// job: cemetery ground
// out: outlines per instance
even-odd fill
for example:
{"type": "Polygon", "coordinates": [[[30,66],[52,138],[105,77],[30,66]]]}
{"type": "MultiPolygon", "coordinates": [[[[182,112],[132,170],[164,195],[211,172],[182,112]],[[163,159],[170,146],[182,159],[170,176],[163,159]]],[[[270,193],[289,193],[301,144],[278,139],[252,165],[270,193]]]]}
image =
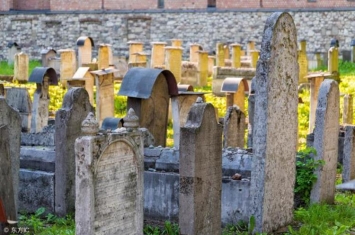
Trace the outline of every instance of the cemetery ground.
{"type": "MultiPolygon", "coordinates": [[[[355,234],[355,194],[339,192],[337,192],[334,205],[321,204],[305,205],[295,210],[294,222],[289,226],[281,229],[275,234],[355,234]]],[[[74,215],[70,214],[62,218],[57,217],[51,214],[44,215],[44,208],[39,208],[35,214],[21,213],[19,226],[31,227],[33,234],[75,234],[75,226],[74,215]]],[[[300,93],[303,103],[298,105],[299,143],[299,152],[306,153],[311,150],[305,148],[306,136],[308,130],[309,110],[309,91],[306,90],[300,93]]],[[[341,75],[341,80],[339,87],[341,93],[351,94],[355,93],[355,64],[348,62],[340,62],[339,71],[341,75]]],[[[295,191],[301,192],[302,196],[309,196],[311,182],[305,180],[304,174],[308,174],[313,173],[314,162],[306,163],[299,161],[297,169],[297,179],[295,191]]],[[[167,234],[172,235],[179,234],[179,227],[175,224],[168,221],[157,224],[146,223],[144,230],[144,234],[167,234]]],[[[59,86],[49,88],[51,98],[49,109],[51,115],[54,115],[54,111],[60,108],[66,90],[59,86]]],[[[227,225],[223,230],[223,235],[242,234],[248,234],[253,227],[253,218],[251,218],[249,225],[245,223],[240,223],[227,225]]],[[[220,118],[225,115],[226,99],[213,96],[212,93],[206,95],[206,101],[211,103],[218,108],[220,118]]],[[[123,117],[126,112],[126,97],[120,96],[115,96],[115,117],[123,117]]],[[[6,62],[0,62],[0,75],[11,75],[14,67],[8,66],[6,62]]],[[[168,137],[167,146],[173,146],[172,122],[169,122],[168,131],[168,137]]],[[[28,88],[32,97],[36,87],[36,84],[16,84],[19,86],[28,88]]],[[[196,87],[194,91],[211,92],[210,79],[209,80],[209,85],[204,87],[196,87]]],[[[30,61],[30,71],[41,63],[36,61],[30,61]]],[[[120,84],[115,84],[115,93],[119,91],[120,84]]],[[[338,166],[338,176],[341,175],[342,166],[338,166]]],[[[341,178],[338,177],[337,183],[341,183],[341,178]]],[[[318,70],[326,70],[326,68],[318,68],[318,70]]],[[[344,107],[341,103],[340,107],[344,107]]],[[[246,108],[248,104],[246,101],[246,108]]]]}

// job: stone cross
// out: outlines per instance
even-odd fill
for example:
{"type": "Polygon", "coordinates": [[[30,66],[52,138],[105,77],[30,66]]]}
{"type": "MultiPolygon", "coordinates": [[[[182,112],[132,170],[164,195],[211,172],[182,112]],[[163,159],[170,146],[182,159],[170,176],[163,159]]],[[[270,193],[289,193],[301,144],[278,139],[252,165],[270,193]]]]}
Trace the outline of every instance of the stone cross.
{"type": "Polygon", "coordinates": [[[258,62],[255,81],[256,85],[253,136],[253,167],[251,175],[251,207],[250,214],[255,216],[255,232],[270,232],[293,221],[293,207],[295,172],[295,158],[297,150],[297,132],[298,82],[297,43],[296,28],[290,13],[275,12],[266,20],[261,46],[260,57],[258,62]]]}
{"type": "MultiPolygon", "coordinates": [[[[76,224],[76,235],[109,234],[132,234],[143,235],[143,180],[144,166],[143,143],[142,133],[139,131],[129,131],[123,128],[118,133],[114,132],[97,136],[98,128],[98,124],[92,113],[83,121],[82,128],[84,136],[77,138],[75,145],[75,152],[76,172],[75,176],[76,192],[76,208],[75,212],[76,224]]],[[[135,130],[138,121],[133,110],[130,110],[128,116],[124,118],[129,126],[135,130]]]]}
{"type": "Polygon", "coordinates": [[[72,88],[65,94],[61,110],[60,108],[56,113],[55,122],[55,147],[56,151],[55,164],[55,210],[56,214],[63,216],[70,212],[74,212],[75,204],[75,156],[74,145],[76,138],[82,135],[81,125],[83,121],[89,113],[94,111],[94,110],[89,101],[89,97],[87,91],[82,88],[72,88]]]}
{"type": "Polygon", "coordinates": [[[222,179],[222,161],[221,157],[222,151],[222,142],[221,138],[222,132],[222,128],[217,122],[215,116],[215,110],[212,104],[202,102],[202,99],[198,99],[198,101],[192,106],[187,118],[185,126],[181,128],[180,147],[180,163],[179,167],[180,179],[179,204],[179,219],[180,233],[192,235],[209,234],[221,234],[221,201],[222,179]]]}
{"type": "Polygon", "coordinates": [[[0,199],[5,207],[6,219],[17,220],[18,202],[19,180],[20,154],[21,121],[21,118],[18,112],[16,111],[8,105],[6,100],[4,97],[0,97],[0,199]]]}
{"type": "Polygon", "coordinates": [[[332,79],[327,79],[322,82],[319,90],[317,110],[316,111],[316,116],[314,134],[314,143],[313,145],[317,152],[316,156],[313,158],[316,160],[321,160],[326,161],[324,165],[314,172],[317,176],[317,180],[312,189],[311,194],[311,203],[324,202],[332,204],[334,202],[336,174],[338,153],[339,120],[339,88],[337,82],[332,79]]]}

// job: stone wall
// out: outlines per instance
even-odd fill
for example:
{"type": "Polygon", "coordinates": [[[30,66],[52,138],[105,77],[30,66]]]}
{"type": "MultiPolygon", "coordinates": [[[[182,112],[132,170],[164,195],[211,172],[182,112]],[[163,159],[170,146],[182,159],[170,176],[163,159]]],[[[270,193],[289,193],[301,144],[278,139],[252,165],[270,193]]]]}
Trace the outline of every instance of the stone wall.
{"type": "MultiPolygon", "coordinates": [[[[176,12],[150,11],[133,13],[115,12],[106,13],[68,14],[56,14],[52,13],[44,14],[8,14],[0,15],[0,24],[3,28],[0,40],[5,43],[0,44],[0,60],[6,59],[7,51],[6,43],[13,40],[19,44],[24,52],[29,54],[31,59],[40,59],[40,50],[51,46],[55,49],[76,48],[76,40],[81,35],[91,36],[95,42],[94,56],[97,56],[97,45],[101,43],[108,43],[112,45],[114,55],[128,55],[128,41],[133,40],[144,41],[146,50],[151,51],[150,41],[165,41],[169,43],[171,38],[183,38],[184,56],[187,60],[190,43],[200,43],[207,51],[215,50],[216,42],[220,41],[228,43],[236,42],[241,43],[245,46],[248,40],[256,40],[256,49],[260,49],[261,37],[266,19],[272,12],[222,11],[185,11],[176,12]]],[[[352,22],[355,15],[355,11],[304,11],[300,12],[291,12],[297,28],[298,40],[307,39],[307,52],[318,50],[325,52],[328,50],[331,38],[338,38],[340,45],[340,50],[350,50],[350,42],[355,34],[355,29],[352,22]]]]}

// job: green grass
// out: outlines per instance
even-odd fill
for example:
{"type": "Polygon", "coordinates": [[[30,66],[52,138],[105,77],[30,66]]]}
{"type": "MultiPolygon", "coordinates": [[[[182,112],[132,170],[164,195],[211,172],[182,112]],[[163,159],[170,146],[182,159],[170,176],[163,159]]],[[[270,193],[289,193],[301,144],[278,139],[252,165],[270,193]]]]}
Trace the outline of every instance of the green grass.
{"type": "MultiPolygon", "coordinates": [[[[14,65],[12,64],[8,65],[7,61],[0,61],[0,75],[13,75],[14,73],[14,65]]],[[[36,60],[33,60],[29,61],[29,75],[31,74],[33,69],[36,67],[40,67],[42,66],[40,61],[36,60]]]]}

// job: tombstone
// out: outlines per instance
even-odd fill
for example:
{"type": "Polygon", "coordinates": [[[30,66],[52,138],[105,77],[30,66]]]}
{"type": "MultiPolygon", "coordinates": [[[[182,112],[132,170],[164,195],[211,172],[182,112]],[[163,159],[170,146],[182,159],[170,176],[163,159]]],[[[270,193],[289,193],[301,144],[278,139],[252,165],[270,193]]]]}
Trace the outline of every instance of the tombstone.
{"type": "Polygon", "coordinates": [[[6,219],[17,220],[18,202],[19,175],[20,157],[20,148],[21,126],[21,118],[18,112],[16,111],[8,105],[6,100],[4,97],[0,97],[0,200],[4,204],[5,213],[7,217],[6,219]]]}
{"type": "Polygon", "coordinates": [[[202,48],[200,44],[191,44],[190,47],[189,57],[189,61],[194,63],[198,63],[199,59],[199,54],[198,56],[197,52],[202,50],[202,48]]]}
{"type": "Polygon", "coordinates": [[[316,111],[316,117],[314,133],[314,147],[317,153],[314,159],[317,160],[324,160],[325,164],[320,168],[316,170],[317,180],[313,186],[310,198],[312,203],[322,202],[334,204],[335,188],[338,148],[339,120],[339,88],[337,82],[332,79],[327,79],[322,82],[319,90],[317,110],[316,111]]]}
{"type": "Polygon", "coordinates": [[[219,67],[224,67],[225,65],[224,47],[224,44],[222,43],[217,43],[216,46],[216,66],[219,67]]]}
{"type": "Polygon", "coordinates": [[[82,131],[84,135],[76,140],[75,146],[76,176],[75,174],[76,194],[76,206],[75,210],[76,234],[79,235],[102,234],[132,234],[143,235],[143,180],[144,166],[143,143],[142,133],[136,129],[139,121],[133,110],[130,110],[125,120],[126,128],[117,133],[114,132],[102,135],[97,135],[98,131],[98,125],[92,113],[82,124],[82,131]]]}
{"type": "Polygon", "coordinates": [[[29,59],[28,55],[22,52],[19,53],[14,56],[14,80],[16,80],[21,83],[26,83],[28,80],[29,61],[29,59]]]}
{"type": "Polygon", "coordinates": [[[343,120],[343,124],[352,124],[353,122],[353,95],[351,94],[346,94],[345,96],[344,94],[343,110],[343,114],[342,118],[343,120]]]}
{"type": "MultiPolygon", "coordinates": [[[[76,71],[76,60],[75,51],[71,49],[63,49],[58,51],[60,54],[61,61],[60,72],[60,83],[65,87],[67,87],[67,80],[71,79],[75,73],[76,71]]],[[[81,67],[82,60],[81,63],[79,60],[79,67],[81,67]]],[[[85,52],[81,52],[82,54],[81,53],[82,57],[84,55],[83,53],[85,52]]],[[[84,45],[82,49],[86,48],[85,47],[84,45]]],[[[79,59],[82,59],[80,56],[79,59]]]]}
{"type": "Polygon", "coordinates": [[[174,47],[182,47],[182,40],[180,39],[171,39],[171,46],[174,47]]]}
{"type": "Polygon", "coordinates": [[[49,92],[49,85],[57,85],[58,83],[57,74],[53,68],[43,67],[36,67],[32,72],[28,82],[32,82],[36,83],[36,90],[34,94],[32,109],[31,130],[32,133],[36,133],[41,132],[44,127],[48,125],[49,109],[49,99],[50,101],[49,92]]]}
{"type": "Polygon", "coordinates": [[[328,51],[328,72],[333,75],[333,79],[337,80],[339,79],[338,64],[338,47],[331,47],[328,51]]]}
{"type": "Polygon", "coordinates": [[[154,137],[156,145],[165,146],[168,120],[168,114],[170,97],[178,95],[178,91],[176,81],[174,76],[170,71],[166,70],[141,68],[131,68],[124,77],[118,95],[128,96],[127,103],[127,109],[133,108],[139,118],[141,127],[147,128],[154,137]]]}
{"type": "Polygon", "coordinates": [[[86,118],[89,113],[94,111],[94,110],[89,101],[89,97],[87,91],[82,88],[71,88],[65,95],[63,101],[62,108],[56,112],[55,123],[55,171],[55,211],[58,216],[65,216],[70,212],[74,212],[75,204],[75,158],[74,143],[77,138],[82,135],[81,126],[82,121],[86,118]]]}
{"type": "Polygon", "coordinates": [[[8,55],[7,60],[9,65],[14,63],[14,61],[15,55],[21,52],[21,47],[15,42],[9,42],[7,45],[8,51],[8,55]]]}
{"type": "Polygon", "coordinates": [[[230,67],[236,68],[240,68],[241,66],[241,45],[236,43],[235,44],[231,44],[232,50],[232,66],[230,67]]]}
{"type": "Polygon", "coordinates": [[[226,94],[226,109],[231,106],[236,105],[237,105],[242,112],[245,113],[245,94],[249,89],[247,80],[243,78],[231,77],[227,77],[223,82],[221,88],[221,92],[225,92],[226,94]]]}
{"type": "Polygon", "coordinates": [[[181,77],[182,57],[182,52],[183,48],[179,47],[165,47],[165,69],[170,70],[173,74],[175,78],[177,83],[178,83],[181,81],[181,77]]]}
{"type": "Polygon", "coordinates": [[[68,80],[68,88],[75,87],[80,87],[85,88],[89,95],[89,99],[91,104],[94,105],[94,77],[90,72],[90,67],[79,67],[75,74],[73,75],[72,79],[68,80]]]}
{"type": "Polygon", "coordinates": [[[317,68],[323,65],[323,61],[321,57],[321,52],[317,51],[315,53],[316,64],[316,68],[317,68]]]}
{"type": "Polygon", "coordinates": [[[250,40],[250,41],[247,42],[247,56],[251,56],[251,51],[255,50],[255,42],[250,40]]]}
{"type": "Polygon", "coordinates": [[[353,179],[355,179],[355,137],[354,139],[355,126],[349,125],[344,126],[345,132],[344,138],[343,157],[343,163],[342,182],[345,183],[353,179]]]}
{"type": "Polygon", "coordinates": [[[163,69],[164,67],[165,53],[165,49],[166,43],[164,42],[152,42],[151,45],[152,45],[151,58],[151,68],[156,68],[163,69]]]}
{"type": "Polygon", "coordinates": [[[297,50],[297,39],[296,28],[290,13],[275,12],[267,19],[261,45],[260,57],[258,62],[255,80],[256,84],[253,135],[253,169],[251,175],[251,207],[250,214],[255,216],[255,232],[270,232],[288,224],[293,221],[293,206],[295,174],[295,157],[297,150],[297,134],[298,122],[297,118],[298,98],[298,77],[297,50]]]}
{"type": "Polygon", "coordinates": [[[193,91],[193,87],[188,85],[178,85],[179,93],[179,95],[177,96],[172,97],[171,102],[172,110],[171,110],[173,122],[173,129],[174,147],[179,150],[180,144],[180,128],[184,126],[186,122],[191,106],[195,103],[197,98],[200,97],[204,102],[205,100],[204,93],[202,92],[195,92],[193,91]]]}
{"type": "Polygon", "coordinates": [[[223,147],[225,148],[229,147],[236,148],[244,148],[244,138],[246,126],[245,119],[245,114],[235,105],[227,107],[227,111],[226,114],[224,118],[223,135],[223,147]]]}
{"type": "Polygon", "coordinates": [[[104,69],[109,67],[109,66],[113,64],[112,52],[112,48],[110,44],[101,44],[99,45],[98,56],[98,68],[100,69],[104,69]]]}
{"type": "MultiPolygon", "coordinates": [[[[78,38],[76,43],[78,48],[78,67],[82,67],[84,65],[82,64],[91,63],[92,61],[92,49],[94,46],[94,42],[92,38],[90,37],[84,36],[82,36],[78,38]]],[[[70,78],[71,76],[67,77],[70,78]]]]}
{"type": "Polygon", "coordinates": [[[213,67],[215,66],[215,62],[216,58],[215,56],[208,56],[208,76],[211,76],[213,72],[213,67]]]}
{"type": "Polygon", "coordinates": [[[227,66],[227,63],[229,68],[231,64],[230,56],[230,52],[229,47],[228,45],[224,45],[224,54],[225,66],[227,66]]]}
{"type": "Polygon", "coordinates": [[[179,204],[179,225],[181,234],[197,235],[202,234],[221,234],[221,201],[222,179],[222,161],[221,157],[222,153],[222,126],[216,122],[214,106],[208,103],[203,103],[201,99],[198,104],[197,101],[191,108],[185,125],[181,128],[179,169],[180,177],[179,204]]]}
{"type": "Polygon", "coordinates": [[[7,90],[6,93],[6,100],[9,105],[13,108],[17,110],[20,114],[22,122],[21,123],[21,131],[24,132],[29,132],[30,130],[31,124],[31,120],[32,102],[28,91],[27,88],[22,88],[18,87],[18,88],[13,87],[13,88],[7,90]]]}
{"type": "Polygon", "coordinates": [[[312,74],[307,76],[308,80],[310,83],[310,103],[309,122],[309,133],[312,133],[315,125],[316,113],[317,105],[318,101],[318,97],[319,89],[321,85],[325,78],[324,74],[322,73],[315,73],[317,74],[312,74]]]}
{"type": "Polygon", "coordinates": [[[306,40],[302,40],[300,41],[300,45],[301,49],[298,52],[298,62],[300,70],[299,75],[299,83],[307,83],[307,77],[306,77],[308,73],[308,61],[306,49],[306,40]]]}
{"type": "Polygon", "coordinates": [[[129,45],[129,58],[128,63],[134,63],[136,60],[136,55],[133,53],[142,52],[143,50],[143,44],[142,42],[130,41],[126,43],[129,45]]]}
{"type": "Polygon", "coordinates": [[[247,143],[247,147],[252,149],[253,147],[253,130],[254,122],[255,104],[255,95],[256,87],[255,76],[251,81],[251,82],[248,99],[248,132],[247,143]]]}
{"type": "Polygon", "coordinates": [[[107,69],[93,71],[89,72],[95,76],[96,96],[96,117],[99,122],[100,126],[101,125],[103,120],[107,117],[113,117],[114,115],[114,73],[118,70],[109,68],[107,69]]]}
{"type": "Polygon", "coordinates": [[[208,71],[208,52],[204,51],[199,51],[195,54],[198,54],[198,61],[197,65],[198,73],[198,77],[197,82],[198,86],[205,86],[207,85],[208,71]]]}
{"type": "Polygon", "coordinates": [[[46,49],[41,50],[41,55],[42,63],[42,67],[50,67],[49,62],[51,59],[55,58],[57,53],[56,52],[54,49],[50,48],[46,49]]]}
{"type": "Polygon", "coordinates": [[[251,68],[256,68],[257,63],[259,56],[259,51],[257,50],[252,50],[250,51],[251,63],[251,68]]]}
{"type": "Polygon", "coordinates": [[[146,68],[147,66],[147,58],[148,54],[144,52],[137,52],[135,53],[131,54],[135,56],[135,60],[134,62],[130,62],[128,66],[130,67],[128,68],[137,67],[141,67],[146,68]]]}

